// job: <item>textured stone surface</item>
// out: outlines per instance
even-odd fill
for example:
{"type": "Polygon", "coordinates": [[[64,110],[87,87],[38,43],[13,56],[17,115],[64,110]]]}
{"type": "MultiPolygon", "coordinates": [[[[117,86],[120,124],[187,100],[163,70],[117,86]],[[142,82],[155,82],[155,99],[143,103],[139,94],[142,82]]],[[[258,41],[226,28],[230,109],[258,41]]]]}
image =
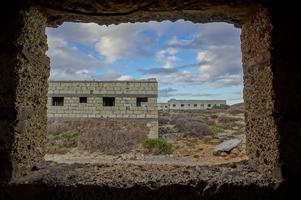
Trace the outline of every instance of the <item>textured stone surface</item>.
{"type": "Polygon", "coordinates": [[[5,187],[0,187],[0,197],[15,199],[22,197],[22,199],[238,199],[276,199],[282,196],[280,183],[268,176],[256,172],[248,167],[245,163],[241,163],[216,166],[198,166],[156,165],[111,164],[98,165],[92,164],[71,164],[73,165],[50,163],[46,163],[37,166],[33,172],[13,182],[9,185],[5,187]]]}
{"type": "Polygon", "coordinates": [[[175,21],[180,19],[189,20],[193,22],[227,22],[232,23],[240,27],[248,17],[251,16],[254,11],[258,9],[259,5],[258,1],[245,1],[241,0],[227,1],[221,1],[203,0],[199,1],[191,0],[187,0],[183,1],[179,0],[144,0],[146,1],[134,0],[129,1],[123,0],[102,0],[104,1],[90,0],[83,1],[77,0],[68,0],[64,1],[56,0],[33,0],[35,4],[40,6],[48,16],[48,24],[55,26],[65,21],[86,22],[93,22],[105,25],[132,22],[142,22],[154,20],[159,21],[168,20],[175,21]]]}
{"type": "MultiPolygon", "coordinates": [[[[32,166],[33,164],[42,160],[44,155],[44,146],[46,141],[47,121],[46,111],[47,93],[47,81],[49,74],[49,60],[45,53],[47,49],[46,36],[45,34],[46,20],[36,9],[27,9],[21,12],[9,13],[16,18],[10,18],[10,21],[1,21],[3,29],[0,42],[1,46],[0,66],[1,70],[0,89],[1,94],[0,103],[1,114],[0,123],[0,180],[8,180],[12,177],[16,176],[32,166]]],[[[13,9],[7,11],[13,12],[13,9]]]]}
{"type": "MultiPolygon", "coordinates": [[[[273,172],[275,176],[279,175],[284,177],[286,181],[292,178],[300,178],[301,161],[300,106],[301,93],[299,84],[300,74],[299,60],[300,34],[297,30],[299,7],[291,3],[277,5],[276,1],[223,1],[195,0],[183,1],[170,0],[154,1],[149,0],[141,2],[137,0],[127,1],[68,0],[64,1],[30,0],[32,1],[8,1],[7,5],[1,14],[1,26],[3,30],[0,34],[1,54],[0,65],[1,69],[0,100],[1,113],[0,158],[0,181],[8,181],[12,177],[42,158],[46,131],[46,105],[47,81],[49,70],[49,61],[45,55],[46,48],[46,41],[44,31],[46,20],[37,10],[28,8],[20,3],[37,6],[47,19],[48,25],[55,26],[65,21],[71,21],[96,22],[100,24],[106,24],[155,20],[159,21],[183,19],[200,22],[223,21],[233,23],[238,26],[242,26],[242,47],[244,71],[244,93],[246,113],[247,137],[247,145],[250,163],[253,168],[262,172],[273,172]]],[[[24,193],[28,189],[35,190],[41,194],[43,186],[36,184],[34,188],[21,185],[12,188],[9,193],[0,192],[0,194],[12,194],[20,188],[24,193]]],[[[248,194],[255,195],[258,188],[245,186],[242,180],[242,187],[234,191],[244,191],[248,194]]],[[[229,186],[225,186],[223,192],[217,194],[231,195],[233,190],[229,186]]],[[[259,186],[265,197],[269,196],[271,191],[259,186]]],[[[94,187],[84,187],[85,191],[81,195],[90,194],[94,187]]],[[[66,192],[70,195],[75,194],[78,188],[74,188],[66,192]]],[[[62,186],[51,190],[57,192],[66,188],[62,186]]],[[[173,187],[174,191],[180,191],[178,187],[173,187]]],[[[291,183],[287,189],[296,185],[291,183]]],[[[192,191],[186,188],[185,192],[192,191]]],[[[137,188],[131,191],[138,192],[137,188]]],[[[215,180],[218,188],[218,180],[215,180]]]]}
{"type": "Polygon", "coordinates": [[[243,59],[244,83],[244,93],[246,129],[247,142],[246,146],[251,165],[256,168],[263,171],[276,170],[279,168],[279,134],[277,128],[275,116],[275,93],[273,85],[274,80],[273,75],[271,59],[271,37],[272,25],[267,10],[262,10],[252,17],[252,19],[243,25],[241,36],[241,43],[243,59]]]}
{"type": "Polygon", "coordinates": [[[271,172],[280,178],[297,177],[301,177],[301,146],[300,111],[301,107],[300,103],[301,93],[298,81],[300,77],[300,68],[297,61],[298,57],[295,52],[299,50],[300,42],[299,35],[301,31],[293,31],[289,28],[294,26],[296,11],[290,8],[281,9],[276,8],[272,11],[264,9],[257,13],[247,22],[243,26],[241,35],[244,73],[244,92],[246,128],[247,136],[247,150],[249,157],[251,166],[263,172],[271,172]],[[284,11],[288,14],[282,15],[278,15],[284,11]]]}

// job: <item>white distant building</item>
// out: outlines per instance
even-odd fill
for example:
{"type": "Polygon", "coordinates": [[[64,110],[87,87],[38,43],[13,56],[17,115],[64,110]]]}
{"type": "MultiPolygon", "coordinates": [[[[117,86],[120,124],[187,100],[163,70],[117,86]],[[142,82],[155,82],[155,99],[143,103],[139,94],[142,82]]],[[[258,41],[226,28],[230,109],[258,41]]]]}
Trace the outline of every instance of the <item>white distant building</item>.
{"type": "Polygon", "coordinates": [[[189,110],[206,109],[210,109],[214,107],[222,107],[226,106],[226,100],[183,100],[171,99],[167,102],[169,103],[158,103],[158,109],[161,110],[189,110]]]}
{"type": "Polygon", "coordinates": [[[169,110],[169,104],[167,103],[158,103],[157,106],[158,104],[158,109],[161,110],[169,110]]]}

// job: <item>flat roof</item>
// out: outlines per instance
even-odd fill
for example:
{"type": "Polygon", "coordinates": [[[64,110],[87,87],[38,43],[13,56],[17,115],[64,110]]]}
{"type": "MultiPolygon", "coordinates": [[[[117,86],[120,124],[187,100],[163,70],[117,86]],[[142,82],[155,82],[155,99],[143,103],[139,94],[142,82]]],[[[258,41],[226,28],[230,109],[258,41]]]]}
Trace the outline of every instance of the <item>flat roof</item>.
{"type": "Polygon", "coordinates": [[[156,78],[150,78],[148,79],[132,80],[106,80],[102,81],[94,80],[49,80],[50,83],[111,83],[122,82],[122,83],[126,82],[131,83],[131,82],[135,83],[140,82],[154,82],[158,83],[157,82],[156,78]]]}
{"type": "Polygon", "coordinates": [[[208,102],[213,101],[211,102],[216,101],[227,101],[225,100],[188,100],[174,99],[170,99],[172,100],[168,100],[168,102],[208,102]]]}

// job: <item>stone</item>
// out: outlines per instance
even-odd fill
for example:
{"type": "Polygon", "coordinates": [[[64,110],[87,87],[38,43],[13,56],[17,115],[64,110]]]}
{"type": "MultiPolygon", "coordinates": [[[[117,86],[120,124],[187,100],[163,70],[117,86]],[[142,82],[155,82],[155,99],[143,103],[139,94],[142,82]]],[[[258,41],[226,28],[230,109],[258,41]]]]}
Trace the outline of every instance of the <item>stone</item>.
{"type": "Polygon", "coordinates": [[[241,142],[241,140],[239,139],[231,139],[226,141],[225,141],[218,145],[214,148],[214,155],[219,155],[224,152],[228,153],[233,149],[239,146],[241,142]]]}
{"type": "Polygon", "coordinates": [[[193,0],[181,1],[168,0],[156,1],[119,1],[71,0],[61,1],[29,0],[27,1],[4,1],[1,24],[2,29],[0,42],[2,48],[0,61],[1,73],[1,125],[0,143],[5,145],[0,145],[0,182],[6,182],[23,173],[25,168],[29,168],[43,159],[43,151],[46,135],[46,99],[44,94],[47,90],[47,81],[49,74],[49,65],[45,54],[47,47],[46,38],[44,34],[46,25],[55,27],[66,21],[81,22],[95,22],[102,25],[116,24],[124,22],[138,22],[171,20],[175,21],[179,19],[189,20],[193,22],[227,22],[242,28],[241,35],[241,46],[243,58],[244,88],[245,112],[246,119],[247,151],[250,166],[263,173],[275,171],[281,175],[285,174],[285,180],[301,176],[301,146],[300,121],[301,97],[299,56],[300,40],[300,30],[295,28],[299,21],[299,8],[294,2],[262,1],[213,1],[207,0],[197,1],[193,0]],[[35,114],[27,120],[23,130],[15,130],[21,120],[17,117],[25,107],[35,107],[35,114]],[[36,7],[40,10],[28,10],[36,7]]]}

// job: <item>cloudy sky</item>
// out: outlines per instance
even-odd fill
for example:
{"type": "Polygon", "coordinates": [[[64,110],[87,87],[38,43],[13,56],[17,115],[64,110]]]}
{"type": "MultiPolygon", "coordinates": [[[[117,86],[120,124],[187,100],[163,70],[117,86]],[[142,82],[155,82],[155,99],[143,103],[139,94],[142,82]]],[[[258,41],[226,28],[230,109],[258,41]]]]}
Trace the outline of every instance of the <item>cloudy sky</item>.
{"type": "Polygon", "coordinates": [[[182,99],[226,99],[228,104],[242,102],[242,70],[240,44],[240,30],[229,24],[223,23],[195,24],[181,20],[173,23],[169,21],[141,23],[129,23],[117,25],[101,26],[91,23],[65,23],[57,28],[47,28],[48,43],[49,47],[47,54],[51,60],[51,80],[125,80],[134,79],[157,78],[159,85],[159,102],[164,102],[171,98],[182,99]]]}

